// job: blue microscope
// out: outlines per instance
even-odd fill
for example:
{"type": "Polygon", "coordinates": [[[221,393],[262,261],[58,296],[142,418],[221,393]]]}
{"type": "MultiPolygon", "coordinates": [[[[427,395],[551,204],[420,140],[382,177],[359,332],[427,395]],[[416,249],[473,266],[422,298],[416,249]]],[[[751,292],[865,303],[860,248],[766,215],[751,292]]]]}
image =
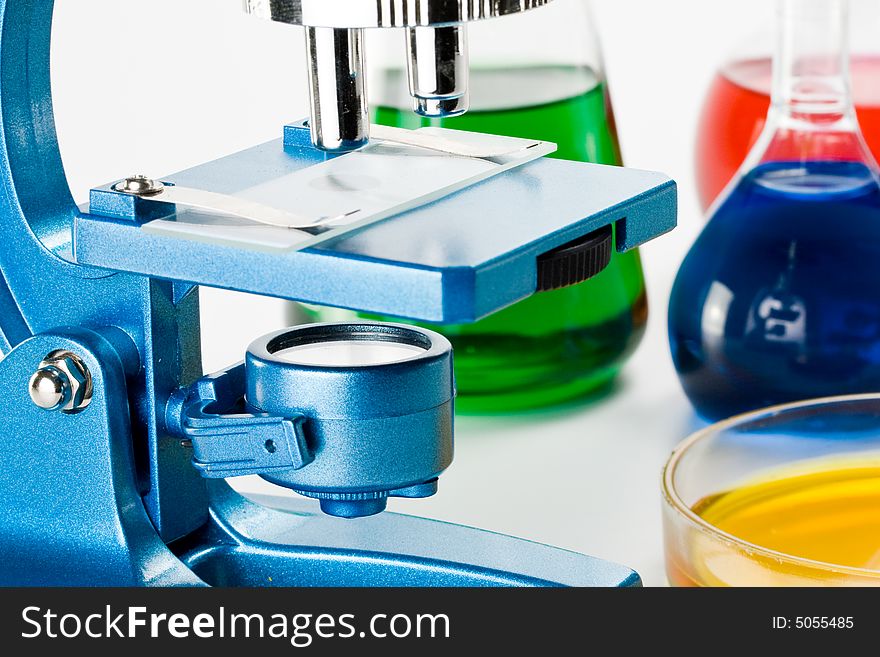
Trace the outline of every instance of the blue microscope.
{"type": "Polygon", "coordinates": [[[53,121],[49,66],[53,0],[0,0],[0,352],[0,585],[303,586],[634,586],[640,579],[628,567],[489,532],[383,512],[389,497],[429,497],[453,457],[454,384],[450,344],[439,334],[407,325],[368,323],[302,325],[255,340],[240,363],[204,377],[200,360],[198,285],[438,322],[472,322],[531,294],[587,279],[606,266],[612,249],[629,250],[675,227],[676,185],[661,174],[522,156],[538,144],[514,145],[513,151],[440,131],[406,134],[371,127],[365,99],[363,33],[368,28],[403,28],[414,110],[427,117],[457,114],[467,109],[467,22],[540,9],[548,0],[244,0],[248,14],[305,27],[311,86],[311,118],[284,127],[283,138],[158,180],[136,175],[93,189],[87,207],[74,205],[62,166],[53,121]],[[389,202],[383,166],[412,169],[419,160],[457,181],[389,202]],[[301,494],[301,498],[244,498],[223,480],[253,474],[301,494]],[[319,210],[351,192],[365,205],[319,210]]]}

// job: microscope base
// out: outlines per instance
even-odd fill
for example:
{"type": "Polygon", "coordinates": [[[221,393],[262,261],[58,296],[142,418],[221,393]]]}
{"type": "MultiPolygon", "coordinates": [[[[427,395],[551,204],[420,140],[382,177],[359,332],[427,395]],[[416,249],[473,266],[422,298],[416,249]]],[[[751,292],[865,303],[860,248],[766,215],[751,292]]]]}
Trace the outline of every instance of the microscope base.
{"type": "Polygon", "coordinates": [[[0,500],[0,586],[433,586],[638,586],[640,578],[627,568],[579,554],[475,529],[390,513],[355,521],[321,515],[314,501],[264,497],[259,504],[236,493],[223,480],[205,481],[208,502],[203,527],[169,545],[162,541],[146,513],[136,472],[126,381],[126,365],[115,342],[107,336],[78,328],[27,339],[0,361],[0,417],[5,418],[0,433],[0,500]],[[27,381],[47,354],[60,348],[76,353],[91,373],[93,392],[88,408],[74,414],[40,409],[29,398],[27,381]]]}

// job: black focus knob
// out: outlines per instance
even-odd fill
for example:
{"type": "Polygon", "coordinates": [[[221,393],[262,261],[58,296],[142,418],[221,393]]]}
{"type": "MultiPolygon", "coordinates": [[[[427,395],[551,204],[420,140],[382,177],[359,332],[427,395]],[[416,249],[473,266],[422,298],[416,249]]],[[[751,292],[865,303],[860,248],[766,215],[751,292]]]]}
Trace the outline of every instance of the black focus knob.
{"type": "Polygon", "coordinates": [[[587,280],[602,272],[609,264],[612,256],[613,242],[613,230],[610,224],[585,236],[561,246],[539,257],[537,263],[537,292],[554,290],[570,286],[587,280]]]}

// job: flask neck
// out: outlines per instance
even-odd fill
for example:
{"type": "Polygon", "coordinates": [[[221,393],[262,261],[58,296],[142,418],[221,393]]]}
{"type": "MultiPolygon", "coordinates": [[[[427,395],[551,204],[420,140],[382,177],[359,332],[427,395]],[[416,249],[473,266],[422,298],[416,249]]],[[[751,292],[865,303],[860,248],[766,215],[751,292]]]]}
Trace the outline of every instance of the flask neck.
{"type": "Polygon", "coordinates": [[[849,69],[848,0],[778,0],[779,23],[773,73],[772,109],[780,120],[825,124],[854,117],[849,69]]]}
{"type": "Polygon", "coordinates": [[[851,92],[849,56],[849,0],[778,0],[779,22],[776,53],[774,58],[772,101],[765,130],[743,165],[743,173],[764,162],[859,161],[876,170],[876,165],[860,131],[851,92]]]}

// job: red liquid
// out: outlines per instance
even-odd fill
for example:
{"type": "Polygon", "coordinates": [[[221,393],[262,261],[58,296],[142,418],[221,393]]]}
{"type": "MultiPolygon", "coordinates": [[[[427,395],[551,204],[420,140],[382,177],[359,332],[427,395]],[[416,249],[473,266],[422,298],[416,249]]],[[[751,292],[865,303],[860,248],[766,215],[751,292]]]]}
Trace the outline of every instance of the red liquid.
{"type": "MultiPolygon", "coordinates": [[[[771,59],[766,58],[734,62],[723,67],[713,82],[707,96],[698,127],[696,154],[698,192],[703,209],[707,209],[735,174],[763,129],[770,103],[771,73],[771,59]]],[[[875,157],[880,160],[880,56],[854,56],[850,62],[854,97],[859,121],[865,138],[875,157]]]]}

